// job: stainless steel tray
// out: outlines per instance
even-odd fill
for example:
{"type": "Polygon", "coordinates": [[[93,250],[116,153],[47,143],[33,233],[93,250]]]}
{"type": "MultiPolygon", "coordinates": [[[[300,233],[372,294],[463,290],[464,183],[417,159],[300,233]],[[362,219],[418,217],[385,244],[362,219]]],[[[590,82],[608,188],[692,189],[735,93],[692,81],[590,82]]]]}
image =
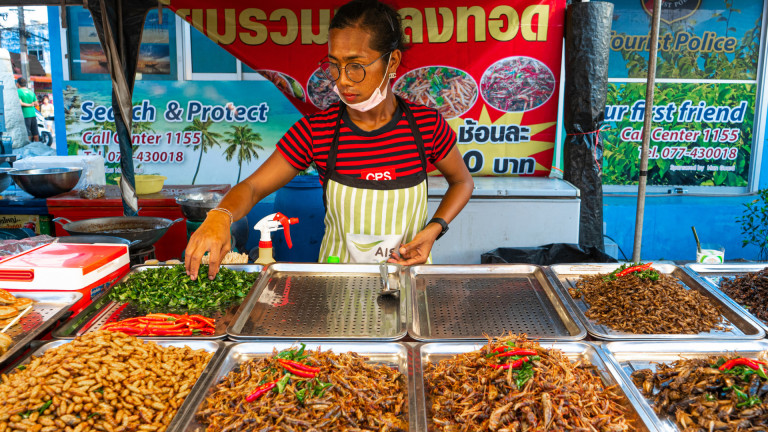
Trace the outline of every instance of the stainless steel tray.
{"type": "Polygon", "coordinates": [[[610,342],[602,344],[601,349],[606,361],[617,370],[624,384],[629,390],[646,416],[650,417],[660,431],[680,431],[673,419],[659,417],[654,411],[650,403],[640,392],[631,381],[630,374],[636,370],[648,368],[655,370],[656,364],[661,363],[670,363],[683,358],[689,358],[704,357],[729,352],[738,352],[744,356],[753,357],[768,350],[768,341],[744,341],[722,340],[718,341],[662,341],[658,342],[644,341],[610,342]]]}
{"type": "Polygon", "coordinates": [[[400,287],[399,296],[379,296],[382,286],[379,264],[345,264],[277,263],[267,266],[257,284],[247,297],[234,320],[227,329],[228,336],[236,340],[268,339],[339,340],[397,340],[406,334],[408,286],[403,280],[401,267],[390,263],[387,268],[391,287],[400,287]]]}
{"type": "MultiPolygon", "coordinates": [[[[628,416],[633,422],[639,431],[656,431],[651,418],[639,408],[638,404],[627,385],[620,378],[617,369],[611,364],[605,362],[598,347],[588,342],[545,342],[540,345],[546,348],[561,350],[571,361],[581,358],[586,358],[591,364],[595,366],[603,382],[607,385],[618,385],[623,395],[627,398],[625,405],[628,409],[628,416]]],[[[431,412],[428,408],[433,404],[429,401],[424,379],[424,371],[428,363],[435,363],[452,357],[458,354],[474,351],[482,347],[484,343],[435,343],[419,344],[414,356],[416,367],[415,393],[419,404],[416,408],[418,414],[416,431],[430,431],[434,430],[430,425],[431,412]]]]}
{"type": "Polygon", "coordinates": [[[750,318],[761,328],[768,334],[768,323],[762,321],[733,299],[720,289],[720,284],[724,278],[733,278],[738,276],[742,276],[748,273],[760,271],[768,267],[768,263],[751,263],[737,264],[730,263],[717,265],[707,264],[685,264],[686,271],[716,294],[731,304],[732,307],[750,318]]]}
{"type": "Polygon", "coordinates": [[[12,361],[16,355],[25,350],[31,342],[40,336],[59,320],[68,310],[71,306],[82,298],[82,294],[78,292],[64,291],[57,292],[13,290],[7,290],[15,296],[22,298],[29,298],[35,301],[33,308],[14,325],[7,330],[6,334],[12,338],[14,342],[6,353],[0,356],[0,371],[12,361]]]}
{"type": "MultiPolygon", "coordinates": [[[[320,348],[324,351],[330,350],[336,353],[354,352],[358,354],[369,358],[369,363],[386,365],[400,371],[407,380],[406,387],[409,402],[408,409],[408,418],[411,432],[419,430],[415,426],[416,417],[414,413],[417,405],[414,395],[414,369],[411,364],[412,354],[410,348],[406,345],[401,343],[345,342],[327,342],[321,343],[305,342],[308,349],[316,350],[320,348]]],[[[281,350],[297,346],[298,342],[293,343],[277,341],[273,342],[252,342],[230,343],[224,354],[206,389],[197,393],[177,430],[182,431],[192,431],[203,430],[195,416],[205,399],[211,394],[214,386],[238,365],[250,359],[268,357],[272,355],[274,349],[281,350]]]]}
{"type": "MultiPolygon", "coordinates": [[[[71,339],[98,330],[107,323],[114,322],[146,314],[146,312],[140,312],[134,307],[128,303],[115,302],[108,298],[109,289],[105,294],[96,299],[79,314],[65,323],[53,333],[53,337],[59,339],[71,339]]],[[[197,340],[209,340],[224,339],[226,335],[226,329],[235,316],[240,305],[232,305],[225,310],[208,315],[215,320],[216,328],[213,335],[181,336],[185,338],[191,338],[197,340]]],[[[221,266],[232,270],[256,273],[262,271],[262,266],[253,264],[225,265],[221,266]]],[[[154,268],[165,267],[173,267],[170,265],[139,265],[132,268],[118,283],[125,281],[134,274],[154,268]]],[[[170,338],[167,336],[145,338],[151,339],[160,338],[170,338]]]]}
{"type": "MultiPolygon", "coordinates": [[[[193,350],[201,349],[213,353],[213,355],[205,368],[185,400],[179,408],[174,418],[169,424],[166,431],[170,432],[178,430],[179,425],[185,413],[189,410],[189,406],[197,394],[205,389],[210,383],[213,371],[215,371],[223,356],[226,348],[224,342],[220,341],[207,340],[173,339],[154,339],[150,342],[166,347],[170,346],[181,347],[187,346],[193,350]]],[[[71,340],[55,340],[42,345],[26,356],[22,361],[18,362],[15,366],[27,364],[32,356],[40,356],[50,349],[72,342],[71,340]]]]}
{"type": "Polygon", "coordinates": [[[725,301],[708,287],[701,283],[684,270],[674,265],[666,264],[654,264],[653,268],[662,273],[677,277],[687,289],[696,290],[712,301],[725,319],[726,330],[713,330],[705,333],[691,334],[639,334],[613,330],[586,317],[585,312],[589,309],[584,299],[573,299],[568,292],[568,288],[574,287],[576,282],[586,275],[609,273],[618,268],[620,264],[565,264],[549,266],[549,270],[557,282],[558,288],[562,294],[572,306],[578,317],[592,336],[599,339],[608,340],[651,340],[666,339],[671,340],[700,339],[759,339],[765,336],[764,331],[750,318],[732,307],[731,302],[725,301]]]}
{"type": "Polygon", "coordinates": [[[542,340],[581,340],[587,335],[583,325],[575,319],[571,308],[564,300],[539,265],[430,265],[410,267],[409,275],[413,309],[408,331],[412,338],[422,341],[469,340],[486,340],[485,335],[499,336],[506,332],[525,333],[530,337],[542,340]]]}

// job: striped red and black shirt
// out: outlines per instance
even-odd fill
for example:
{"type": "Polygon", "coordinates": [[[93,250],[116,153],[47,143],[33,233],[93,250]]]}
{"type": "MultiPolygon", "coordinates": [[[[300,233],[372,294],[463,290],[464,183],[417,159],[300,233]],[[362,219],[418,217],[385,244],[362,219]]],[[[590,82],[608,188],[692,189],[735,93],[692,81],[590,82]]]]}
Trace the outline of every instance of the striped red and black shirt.
{"type": "MultiPolygon", "coordinates": [[[[383,127],[373,131],[364,131],[352,122],[345,111],[340,126],[339,143],[336,164],[336,171],[342,174],[364,179],[389,180],[417,175],[422,168],[417,146],[404,112],[398,107],[391,121],[383,127]]],[[[277,144],[277,148],[286,160],[297,169],[303,170],[315,163],[321,182],[325,182],[327,174],[327,162],[340,105],[336,103],[326,110],[302,118],[293,125],[277,144]]],[[[406,102],[411,110],[423,140],[427,162],[433,164],[443,159],[449,152],[456,141],[456,135],[441,115],[434,109],[421,105],[406,102]]]]}

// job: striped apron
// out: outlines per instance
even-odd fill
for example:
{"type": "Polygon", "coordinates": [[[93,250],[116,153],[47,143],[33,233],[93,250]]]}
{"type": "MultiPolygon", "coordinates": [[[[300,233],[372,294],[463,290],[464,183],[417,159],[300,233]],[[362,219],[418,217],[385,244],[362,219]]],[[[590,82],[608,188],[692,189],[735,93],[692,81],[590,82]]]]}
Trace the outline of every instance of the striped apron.
{"type": "Polygon", "coordinates": [[[386,181],[368,180],[338,173],[335,169],[338,149],[341,119],[346,105],[341,104],[327,163],[327,176],[324,185],[324,200],[326,208],[325,223],[326,229],[320,249],[319,262],[325,262],[329,256],[338,256],[341,262],[356,263],[375,263],[386,262],[392,252],[397,251],[400,245],[410,242],[425,225],[427,220],[427,165],[424,144],[412,113],[407,105],[398,96],[398,104],[406,116],[418,149],[423,169],[418,175],[386,181]]]}

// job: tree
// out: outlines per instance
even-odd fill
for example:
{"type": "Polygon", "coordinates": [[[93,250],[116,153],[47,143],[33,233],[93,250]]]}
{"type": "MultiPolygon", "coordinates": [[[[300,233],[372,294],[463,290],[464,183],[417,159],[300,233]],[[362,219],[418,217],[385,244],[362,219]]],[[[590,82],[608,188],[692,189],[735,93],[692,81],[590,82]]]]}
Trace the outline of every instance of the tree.
{"type": "Polygon", "coordinates": [[[184,131],[200,132],[200,144],[194,145],[193,150],[200,150],[197,166],[191,184],[194,185],[199,171],[202,159],[203,153],[206,153],[215,146],[220,146],[218,139],[222,139],[222,134],[208,130],[213,123],[211,119],[209,119],[205,122],[201,122],[199,118],[194,118],[192,125],[185,127],[184,131]]]}
{"type": "Polygon", "coordinates": [[[237,184],[240,182],[242,166],[243,162],[250,162],[253,158],[258,159],[258,154],[257,150],[264,150],[264,148],[257,143],[262,141],[260,134],[253,131],[249,125],[243,126],[232,126],[231,131],[225,132],[226,137],[225,141],[228,145],[225,149],[224,153],[227,161],[231,161],[233,157],[237,156],[238,168],[237,184]]]}

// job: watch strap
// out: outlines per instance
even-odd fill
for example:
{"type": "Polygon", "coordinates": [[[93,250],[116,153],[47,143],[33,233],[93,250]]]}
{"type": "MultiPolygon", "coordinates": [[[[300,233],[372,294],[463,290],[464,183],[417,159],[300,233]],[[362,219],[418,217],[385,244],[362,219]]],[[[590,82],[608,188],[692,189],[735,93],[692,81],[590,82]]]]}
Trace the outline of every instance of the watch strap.
{"type": "Polygon", "coordinates": [[[442,226],[442,230],[440,233],[436,238],[436,240],[441,238],[448,230],[449,227],[447,222],[444,219],[435,217],[435,218],[430,219],[427,224],[428,225],[433,222],[438,224],[442,226]]]}

